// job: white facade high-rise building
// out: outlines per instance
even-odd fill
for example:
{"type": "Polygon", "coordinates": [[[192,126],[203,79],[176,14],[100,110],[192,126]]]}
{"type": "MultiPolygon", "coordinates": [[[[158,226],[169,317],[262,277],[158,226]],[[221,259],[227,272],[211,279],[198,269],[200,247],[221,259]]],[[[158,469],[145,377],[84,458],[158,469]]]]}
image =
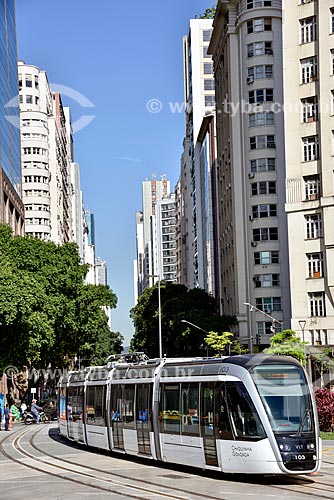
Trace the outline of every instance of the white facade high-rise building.
{"type": "Polygon", "coordinates": [[[22,183],[22,196],[25,207],[25,228],[26,234],[30,234],[41,239],[52,240],[59,245],[72,240],[70,164],[71,159],[70,126],[67,122],[59,93],[52,93],[48,81],[46,73],[35,66],[18,62],[21,135],[22,183]]]}
{"type": "Polygon", "coordinates": [[[288,0],[283,0],[284,21],[283,26],[283,51],[284,73],[286,172],[286,182],[290,271],[290,280],[292,304],[292,329],[299,333],[302,339],[311,344],[334,345],[334,208],[333,158],[334,150],[334,0],[321,0],[293,2],[288,0]]]}
{"type": "MultiPolygon", "coordinates": [[[[281,0],[259,1],[219,1],[209,51],[214,58],[216,87],[217,151],[219,217],[221,267],[222,313],[237,316],[240,340],[252,344],[248,339],[255,336],[262,345],[268,345],[274,326],[270,318],[244,304],[249,303],[281,322],[279,329],[290,327],[290,293],[287,236],[287,219],[285,211],[285,169],[283,112],[273,112],[273,103],[283,103],[282,22],[281,0]]],[[[298,79],[287,78],[293,85],[298,87],[298,79]]]]}

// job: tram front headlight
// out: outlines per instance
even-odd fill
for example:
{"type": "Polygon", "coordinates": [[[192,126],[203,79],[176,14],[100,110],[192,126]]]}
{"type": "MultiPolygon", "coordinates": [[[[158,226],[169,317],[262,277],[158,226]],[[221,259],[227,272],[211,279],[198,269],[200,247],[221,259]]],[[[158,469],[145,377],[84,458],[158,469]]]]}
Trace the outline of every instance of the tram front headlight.
{"type": "Polygon", "coordinates": [[[315,447],[314,443],[307,443],[306,447],[308,451],[309,450],[314,450],[315,448],[315,447]]]}
{"type": "Polygon", "coordinates": [[[288,444],[280,444],[279,447],[281,451],[287,452],[291,451],[291,446],[288,444]]]}

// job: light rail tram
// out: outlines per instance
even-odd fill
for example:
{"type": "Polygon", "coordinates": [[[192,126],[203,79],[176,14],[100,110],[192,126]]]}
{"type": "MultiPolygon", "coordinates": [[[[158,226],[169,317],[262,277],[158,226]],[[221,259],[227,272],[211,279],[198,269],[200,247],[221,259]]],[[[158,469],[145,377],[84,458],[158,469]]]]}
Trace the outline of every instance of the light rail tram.
{"type": "Polygon", "coordinates": [[[58,419],[59,433],[69,439],[89,446],[121,453],[145,457],[160,461],[232,473],[271,474],[303,474],[319,471],[321,463],[321,444],[313,390],[301,365],[293,358],[281,356],[255,355],[244,355],[209,359],[195,358],[155,359],[149,360],[141,353],[134,353],[112,361],[105,366],[91,367],[64,374],[59,383],[58,406],[58,419]]]}

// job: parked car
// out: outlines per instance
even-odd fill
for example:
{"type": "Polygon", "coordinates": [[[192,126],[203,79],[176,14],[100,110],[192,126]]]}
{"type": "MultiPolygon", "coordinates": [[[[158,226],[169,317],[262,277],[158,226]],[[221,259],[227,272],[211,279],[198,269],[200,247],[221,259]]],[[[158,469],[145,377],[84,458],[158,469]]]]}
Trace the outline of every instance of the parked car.
{"type": "Polygon", "coordinates": [[[39,404],[43,409],[43,410],[46,414],[50,415],[51,420],[53,420],[57,419],[57,401],[54,399],[46,401],[40,401],[39,404]]]}

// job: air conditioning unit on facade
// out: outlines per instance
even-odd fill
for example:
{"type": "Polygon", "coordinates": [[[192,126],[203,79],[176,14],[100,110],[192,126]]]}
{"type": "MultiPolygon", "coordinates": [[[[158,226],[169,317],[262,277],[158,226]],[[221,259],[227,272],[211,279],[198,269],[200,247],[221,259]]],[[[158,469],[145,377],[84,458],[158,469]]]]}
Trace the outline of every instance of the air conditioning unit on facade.
{"type": "Polygon", "coordinates": [[[256,247],[257,246],[257,242],[256,241],[252,241],[251,244],[252,247],[256,247]]]}
{"type": "Polygon", "coordinates": [[[247,84],[251,84],[254,83],[254,77],[248,77],[247,80],[247,84]]]}

